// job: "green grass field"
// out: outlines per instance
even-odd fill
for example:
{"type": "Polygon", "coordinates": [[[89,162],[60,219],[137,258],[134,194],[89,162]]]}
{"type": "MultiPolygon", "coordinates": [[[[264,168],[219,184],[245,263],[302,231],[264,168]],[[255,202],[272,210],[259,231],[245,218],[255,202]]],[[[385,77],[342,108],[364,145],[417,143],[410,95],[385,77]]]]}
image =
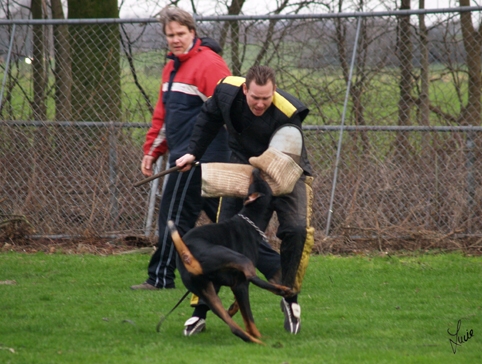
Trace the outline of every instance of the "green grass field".
{"type": "MultiPolygon", "coordinates": [[[[405,256],[313,256],[310,262],[300,299],[302,310],[302,329],[299,335],[290,335],[283,330],[283,316],[279,307],[279,298],[256,287],[250,287],[253,312],[265,346],[245,343],[230,333],[229,328],[219,319],[209,313],[206,332],[188,339],[182,335],[183,322],[190,316],[191,310],[186,299],[165,321],[160,332],[156,333],[156,325],[161,315],[169,312],[186,290],[178,279],[176,289],[165,291],[131,291],[128,286],[142,282],[146,275],[147,255],[125,255],[109,256],[46,254],[29,255],[9,252],[0,255],[0,363],[264,363],[478,363],[482,362],[482,257],[467,257],[457,254],[425,254],[405,256]],[[453,353],[449,339],[456,341],[455,333],[460,319],[459,335],[462,342],[453,353]],[[5,284],[13,280],[17,284],[5,284]]],[[[232,294],[224,287],[221,296],[226,305],[231,304],[232,294]]],[[[235,319],[242,322],[238,314],[235,319]]]]}

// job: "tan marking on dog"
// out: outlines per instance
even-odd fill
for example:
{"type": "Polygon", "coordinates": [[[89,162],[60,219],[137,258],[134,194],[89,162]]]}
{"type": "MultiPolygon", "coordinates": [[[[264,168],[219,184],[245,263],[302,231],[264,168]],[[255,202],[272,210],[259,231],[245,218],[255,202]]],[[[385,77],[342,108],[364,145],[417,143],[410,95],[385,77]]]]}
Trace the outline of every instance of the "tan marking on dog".
{"type": "Polygon", "coordinates": [[[201,275],[203,272],[201,265],[198,260],[194,257],[188,248],[185,244],[178,232],[174,224],[170,220],[168,223],[171,233],[172,238],[176,249],[181,258],[182,261],[188,272],[195,275],[201,275]]]}

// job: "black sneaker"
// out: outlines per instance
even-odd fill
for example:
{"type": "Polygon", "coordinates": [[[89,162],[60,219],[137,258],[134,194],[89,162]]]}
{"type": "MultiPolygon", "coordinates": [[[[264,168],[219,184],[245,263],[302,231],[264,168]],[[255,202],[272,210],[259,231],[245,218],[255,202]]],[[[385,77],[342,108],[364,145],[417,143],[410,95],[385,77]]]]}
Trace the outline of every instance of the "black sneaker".
{"type": "Polygon", "coordinates": [[[195,335],[205,330],[205,319],[194,316],[193,316],[186,321],[184,325],[185,326],[184,331],[184,336],[190,336],[195,335]]]}
{"type": "Polygon", "coordinates": [[[285,330],[293,334],[299,333],[301,325],[301,318],[300,320],[301,313],[301,309],[299,303],[292,303],[288,302],[283,298],[280,303],[281,309],[285,316],[284,326],[285,330]]]}
{"type": "Polygon", "coordinates": [[[138,285],[134,285],[130,287],[133,290],[157,290],[161,289],[157,287],[146,282],[143,283],[138,285]]]}
{"type": "Polygon", "coordinates": [[[146,282],[143,283],[138,285],[134,285],[130,287],[133,290],[151,290],[170,289],[174,289],[175,287],[174,283],[169,284],[164,287],[157,287],[151,284],[146,281],[146,282]]]}

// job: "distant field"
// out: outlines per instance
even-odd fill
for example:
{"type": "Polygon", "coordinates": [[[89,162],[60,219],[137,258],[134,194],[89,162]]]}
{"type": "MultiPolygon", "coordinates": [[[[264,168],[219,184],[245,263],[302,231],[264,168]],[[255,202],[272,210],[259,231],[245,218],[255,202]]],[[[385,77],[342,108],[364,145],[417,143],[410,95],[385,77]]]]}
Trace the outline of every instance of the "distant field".
{"type": "MultiPolygon", "coordinates": [[[[346,84],[340,68],[331,64],[317,69],[287,68],[282,72],[278,72],[279,87],[291,92],[307,104],[311,111],[305,123],[309,125],[337,124],[341,121],[346,92],[346,84]]],[[[162,68],[164,64],[164,53],[160,51],[149,52],[136,54],[133,63],[137,79],[135,83],[129,63],[124,57],[121,62],[122,110],[122,121],[133,122],[150,122],[151,114],[147,106],[146,100],[139,87],[141,87],[153,107],[157,101],[160,84],[162,68]]],[[[364,85],[358,84],[360,76],[354,72],[351,87],[363,87],[362,102],[364,109],[364,117],[367,125],[396,125],[399,93],[399,72],[397,68],[387,67],[383,69],[366,70],[364,85]]],[[[451,73],[441,66],[436,64],[431,67],[430,82],[430,101],[446,114],[458,115],[467,98],[467,75],[462,71],[451,73]]],[[[18,66],[12,66],[16,80],[11,97],[11,108],[5,108],[4,113],[9,118],[20,120],[28,120],[30,116],[30,109],[28,100],[32,100],[32,78],[29,67],[21,62],[18,66]]],[[[54,119],[54,78],[50,75],[47,97],[47,119],[54,119]]],[[[345,122],[349,125],[352,112],[352,100],[349,99],[345,122]]],[[[432,113],[431,118],[433,125],[438,125],[442,122],[432,113]]],[[[412,96],[416,97],[418,86],[414,85],[412,96]]],[[[415,126],[417,116],[414,111],[413,118],[415,126]]],[[[3,70],[0,70],[0,79],[3,79],[3,70]]],[[[414,74],[420,71],[415,68],[414,74]]]]}

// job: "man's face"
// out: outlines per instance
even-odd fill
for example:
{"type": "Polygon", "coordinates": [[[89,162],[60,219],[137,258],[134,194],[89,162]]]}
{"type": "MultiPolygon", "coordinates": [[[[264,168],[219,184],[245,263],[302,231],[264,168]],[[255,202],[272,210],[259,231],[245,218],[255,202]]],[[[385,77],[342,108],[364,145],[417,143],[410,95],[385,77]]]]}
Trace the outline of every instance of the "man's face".
{"type": "Polygon", "coordinates": [[[255,116],[259,116],[263,115],[266,110],[270,107],[273,101],[273,97],[275,92],[275,88],[272,82],[268,81],[265,85],[259,85],[254,82],[256,81],[251,81],[249,87],[243,84],[243,91],[246,97],[247,102],[248,106],[251,111],[255,116]]]}
{"type": "Polygon", "coordinates": [[[195,30],[189,30],[187,26],[182,25],[175,21],[173,21],[166,24],[165,29],[166,38],[168,43],[169,50],[176,56],[178,56],[185,53],[191,46],[195,37],[195,30]]]}

